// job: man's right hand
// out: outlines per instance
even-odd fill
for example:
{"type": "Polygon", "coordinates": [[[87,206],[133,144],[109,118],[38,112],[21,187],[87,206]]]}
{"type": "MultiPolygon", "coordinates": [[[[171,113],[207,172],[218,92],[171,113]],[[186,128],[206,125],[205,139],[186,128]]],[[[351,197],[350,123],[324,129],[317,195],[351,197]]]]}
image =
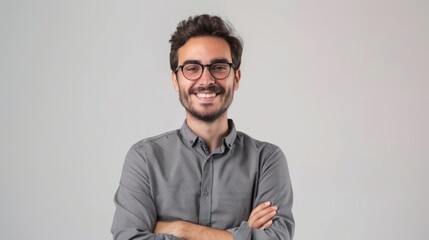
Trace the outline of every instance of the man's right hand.
{"type": "Polygon", "coordinates": [[[271,202],[267,201],[267,202],[262,203],[252,210],[248,221],[249,227],[253,228],[254,229],[264,229],[270,227],[272,224],[272,218],[276,215],[278,208],[277,206],[271,206],[271,202]]]}

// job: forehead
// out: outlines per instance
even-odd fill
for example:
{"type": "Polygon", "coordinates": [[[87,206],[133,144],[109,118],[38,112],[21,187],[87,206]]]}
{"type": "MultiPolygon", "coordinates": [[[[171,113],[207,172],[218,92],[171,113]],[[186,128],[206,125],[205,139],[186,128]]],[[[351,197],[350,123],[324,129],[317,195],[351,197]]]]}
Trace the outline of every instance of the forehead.
{"type": "Polygon", "coordinates": [[[182,64],[184,61],[191,60],[195,60],[205,64],[214,59],[226,59],[232,61],[230,48],[229,45],[225,39],[217,37],[205,36],[201,36],[190,38],[178,51],[178,64],[182,64]]]}

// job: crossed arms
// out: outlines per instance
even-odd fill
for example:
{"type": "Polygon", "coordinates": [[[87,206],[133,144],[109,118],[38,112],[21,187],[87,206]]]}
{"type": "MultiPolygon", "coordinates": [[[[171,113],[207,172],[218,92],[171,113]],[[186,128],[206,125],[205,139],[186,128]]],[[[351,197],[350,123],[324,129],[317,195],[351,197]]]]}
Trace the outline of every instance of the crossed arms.
{"type": "MultiPolygon", "coordinates": [[[[252,199],[253,209],[249,215],[236,218],[234,224],[228,224],[232,227],[216,229],[194,223],[199,221],[190,221],[179,217],[171,219],[159,217],[159,213],[164,205],[159,205],[158,198],[152,193],[156,187],[150,185],[155,183],[151,177],[160,176],[148,174],[151,169],[145,154],[134,146],[129,152],[126,159],[119,188],[115,196],[116,211],[111,230],[115,240],[125,240],[129,239],[140,240],[176,240],[180,239],[191,240],[195,239],[202,240],[206,239],[265,240],[272,239],[291,240],[293,236],[294,222],[291,210],[292,206],[292,190],[286,160],[280,149],[271,147],[259,167],[253,195],[245,197],[252,199]]],[[[187,209],[180,205],[181,213],[186,214],[187,209]]],[[[230,206],[227,211],[237,211],[230,206]]],[[[192,209],[193,204],[184,202],[192,209]]],[[[241,206],[241,201],[236,202],[241,206]]]]}
{"type": "MultiPolygon", "coordinates": [[[[172,222],[158,221],[154,229],[154,233],[159,233],[170,234],[177,237],[187,240],[233,240],[233,236],[230,232],[223,230],[216,229],[199,225],[184,221],[174,221],[172,222]]],[[[272,224],[272,219],[276,214],[278,207],[276,206],[271,206],[271,203],[268,201],[257,206],[252,212],[249,218],[248,223],[249,227],[253,229],[260,229],[262,230],[271,226],[272,224]]]]}

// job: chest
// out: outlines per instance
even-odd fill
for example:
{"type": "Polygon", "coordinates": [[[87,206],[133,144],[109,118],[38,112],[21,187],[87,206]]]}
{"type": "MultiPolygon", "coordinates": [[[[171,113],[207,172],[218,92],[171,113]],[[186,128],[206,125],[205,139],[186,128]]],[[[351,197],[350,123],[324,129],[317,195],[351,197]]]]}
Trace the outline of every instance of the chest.
{"type": "Polygon", "coordinates": [[[247,220],[250,214],[257,185],[258,174],[257,167],[257,162],[239,157],[224,157],[215,156],[205,157],[196,155],[183,158],[178,158],[164,159],[152,168],[150,179],[152,195],[156,204],[158,216],[159,220],[185,220],[203,225],[225,229],[239,225],[243,220],[247,220]]]}

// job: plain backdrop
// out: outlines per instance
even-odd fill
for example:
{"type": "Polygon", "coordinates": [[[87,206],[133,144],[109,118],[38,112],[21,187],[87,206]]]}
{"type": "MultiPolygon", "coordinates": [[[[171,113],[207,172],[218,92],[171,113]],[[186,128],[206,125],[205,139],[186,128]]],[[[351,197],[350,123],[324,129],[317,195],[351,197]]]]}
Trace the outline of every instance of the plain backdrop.
{"type": "Polygon", "coordinates": [[[294,212],[296,220],[296,240],[332,239],[339,240],[375,239],[380,240],[429,239],[429,146],[428,142],[429,92],[429,2],[425,0],[388,0],[216,1],[135,1],[91,0],[69,1],[47,0],[0,0],[0,158],[0,239],[82,240],[111,239],[110,229],[114,211],[113,196],[118,185],[124,157],[130,146],[141,139],[179,128],[184,120],[184,113],[170,80],[168,41],[178,22],[192,15],[203,13],[216,14],[233,23],[245,44],[242,67],[242,81],[228,115],[234,119],[238,129],[258,139],[268,141],[280,146],[287,155],[294,191],[294,212]]]}

